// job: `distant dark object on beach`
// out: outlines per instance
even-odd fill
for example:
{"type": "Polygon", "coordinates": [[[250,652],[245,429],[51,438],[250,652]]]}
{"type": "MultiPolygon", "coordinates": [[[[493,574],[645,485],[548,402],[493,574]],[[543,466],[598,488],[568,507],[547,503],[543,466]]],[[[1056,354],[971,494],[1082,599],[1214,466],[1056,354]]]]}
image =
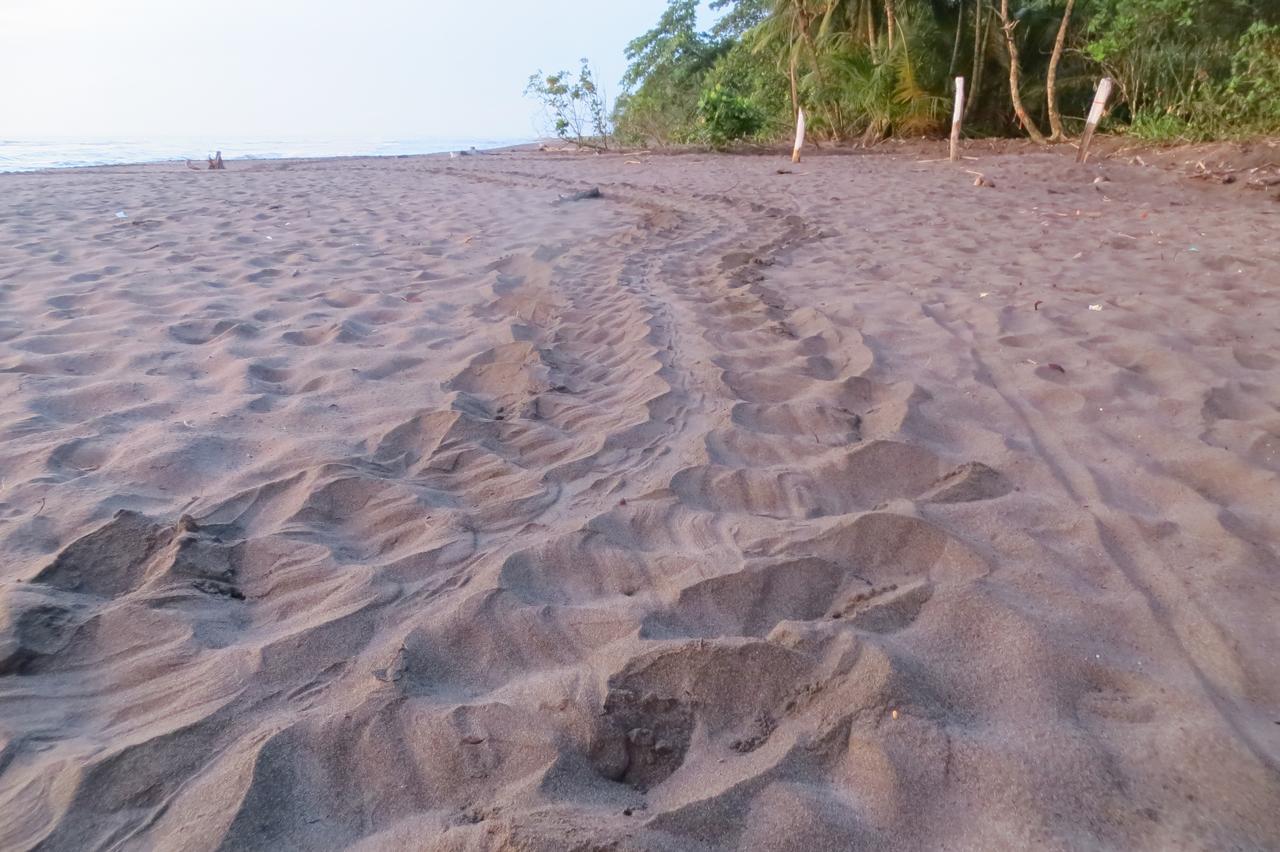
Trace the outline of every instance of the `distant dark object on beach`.
{"type": "MultiPolygon", "coordinates": [[[[217,151],[215,155],[207,157],[207,170],[225,170],[225,166],[222,157],[221,152],[217,151]]],[[[185,162],[187,168],[194,170],[200,170],[199,166],[193,163],[188,158],[185,162]]]]}
{"type": "Polygon", "coordinates": [[[562,194],[556,199],[560,202],[569,201],[575,201],[602,198],[602,193],[598,187],[594,187],[586,190],[569,194],[562,194]]]}

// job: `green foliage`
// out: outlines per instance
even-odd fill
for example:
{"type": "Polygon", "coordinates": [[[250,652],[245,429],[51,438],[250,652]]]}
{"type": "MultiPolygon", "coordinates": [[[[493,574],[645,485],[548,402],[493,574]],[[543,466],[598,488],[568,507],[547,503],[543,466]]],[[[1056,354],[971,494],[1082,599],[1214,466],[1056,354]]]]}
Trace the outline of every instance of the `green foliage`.
{"type": "Polygon", "coordinates": [[[1128,129],[1135,136],[1156,141],[1200,141],[1280,132],[1280,26],[1254,22],[1240,37],[1228,61],[1229,75],[1199,73],[1176,90],[1176,96],[1144,105],[1133,113],[1128,129]]]}
{"type": "Polygon", "coordinates": [[[1280,24],[1267,25],[1259,21],[1253,23],[1241,38],[1232,63],[1232,75],[1226,86],[1225,93],[1228,105],[1238,123],[1261,132],[1274,132],[1280,129],[1280,24]]]}
{"type": "Polygon", "coordinates": [[[587,59],[582,58],[578,72],[561,71],[546,75],[540,70],[531,75],[525,89],[525,94],[541,101],[552,131],[557,137],[575,142],[586,147],[607,148],[609,136],[608,114],[603,93],[599,90],[587,59]]]}
{"type": "Polygon", "coordinates": [[[623,78],[624,93],[615,109],[615,121],[619,137],[628,142],[643,144],[654,142],[662,144],[695,141],[699,132],[700,109],[699,105],[702,81],[722,51],[720,44],[696,28],[697,0],[671,0],[656,26],[630,42],[625,49],[629,64],[623,78]]]}
{"type": "Polygon", "coordinates": [[[671,0],[655,27],[630,42],[624,51],[629,64],[622,81],[624,88],[630,90],[644,82],[660,80],[678,85],[689,83],[712,64],[715,52],[709,38],[696,29],[697,0],[671,0]]]}
{"type": "Polygon", "coordinates": [[[719,39],[739,39],[767,19],[770,13],[770,0],[712,0],[710,7],[713,11],[722,13],[712,29],[712,36],[719,39]]]}
{"type": "Polygon", "coordinates": [[[703,79],[702,88],[704,93],[719,87],[745,100],[759,119],[759,126],[749,136],[756,137],[777,138],[794,128],[794,118],[791,111],[787,78],[770,65],[760,62],[759,57],[753,52],[751,39],[740,39],[718,58],[712,69],[703,79]]]}
{"type": "Polygon", "coordinates": [[[916,19],[904,11],[898,15],[895,43],[891,49],[886,38],[879,39],[872,45],[847,32],[834,32],[818,39],[818,61],[815,69],[801,78],[801,89],[807,102],[829,104],[816,125],[836,138],[860,137],[866,144],[888,135],[903,136],[939,135],[945,131],[947,114],[946,79],[949,44],[941,43],[941,31],[926,18],[916,19]]]}
{"type": "Polygon", "coordinates": [[[717,84],[703,92],[698,106],[704,123],[705,137],[714,146],[723,146],[730,142],[748,138],[757,133],[765,124],[765,117],[757,107],[748,99],[727,89],[723,84],[717,84]]]}
{"type": "MultiPolygon", "coordinates": [[[[1250,57],[1241,57],[1244,51],[1266,52],[1268,23],[1280,22],[1280,4],[1272,0],[1091,0],[1084,52],[1119,83],[1123,107],[1133,119],[1134,130],[1144,133],[1168,133],[1178,126],[1197,139],[1222,135],[1249,110],[1242,103],[1226,104],[1249,86],[1241,79],[1242,58],[1247,67],[1250,57]]],[[[1251,57],[1260,71],[1265,71],[1265,58],[1259,54],[1251,57]]]]}
{"type": "MultiPolygon", "coordinates": [[[[901,42],[883,57],[875,59],[865,47],[858,46],[824,55],[829,98],[839,107],[840,126],[830,128],[840,136],[861,136],[865,143],[890,135],[903,136],[935,135],[942,132],[946,109],[946,100],[924,85],[908,48],[901,42]]],[[[821,94],[823,89],[814,87],[814,94],[821,94]]]]}

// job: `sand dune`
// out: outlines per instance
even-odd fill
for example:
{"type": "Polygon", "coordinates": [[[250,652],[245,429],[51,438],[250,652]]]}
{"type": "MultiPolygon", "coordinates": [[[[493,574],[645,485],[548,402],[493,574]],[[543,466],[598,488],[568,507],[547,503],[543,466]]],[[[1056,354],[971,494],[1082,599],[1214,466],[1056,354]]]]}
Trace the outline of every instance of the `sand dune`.
{"type": "Polygon", "coordinates": [[[216,174],[159,165],[0,177],[0,848],[875,849],[1277,848],[1280,831],[1280,206],[1118,163],[1079,167],[1055,153],[984,157],[989,189],[949,164],[888,155],[814,156],[784,175],[772,157],[521,154],[247,164],[216,174]],[[560,202],[558,196],[596,186],[602,199],[560,202]]]}

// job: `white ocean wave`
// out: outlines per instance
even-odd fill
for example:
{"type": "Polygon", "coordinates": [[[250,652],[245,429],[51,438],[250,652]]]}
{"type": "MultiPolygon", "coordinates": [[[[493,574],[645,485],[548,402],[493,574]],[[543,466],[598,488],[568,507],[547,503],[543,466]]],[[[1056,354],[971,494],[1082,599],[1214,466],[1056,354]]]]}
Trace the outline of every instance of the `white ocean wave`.
{"type": "Polygon", "coordinates": [[[189,138],[115,139],[58,139],[0,140],[0,173],[83,166],[131,164],[189,159],[202,160],[219,149],[226,160],[249,159],[275,159],[348,156],[397,156],[500,147],[531,141],[526,139],[472,138],[431,138],[376,140],[342,139],[338,140],[253,138],[249,139],[217,139],[212,137],[189,138]]]}

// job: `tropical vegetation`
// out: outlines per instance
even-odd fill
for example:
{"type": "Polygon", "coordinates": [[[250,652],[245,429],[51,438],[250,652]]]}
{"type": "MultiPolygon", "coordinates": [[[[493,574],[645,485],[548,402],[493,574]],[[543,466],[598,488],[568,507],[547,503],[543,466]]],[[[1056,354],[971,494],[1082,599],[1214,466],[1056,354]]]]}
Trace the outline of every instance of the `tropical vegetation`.
{"type": "Polygon", "coordinates": [[[1150,138],[1195,140],[1280,132],[1280,0],[712,0],[717,19],[708,30],[698,28],[696,0],[671,0],[657,23],[627,46],[628,67],[609,121],[613,135],[628,144],[696,143],[722,145],[739,140],[771,141],[786,136],[798,108],[804,108],[810,133],[817,139],[871,142],[885,138],[941,134],[948,128],[955,76],[966,77],[965,132],[971,135],[1026,135],[1038,141],[1061,141],[1080,131],[1099,77],[1113,77],[1116,89],[1106,121],[1110,129],[1150,138]]]}

